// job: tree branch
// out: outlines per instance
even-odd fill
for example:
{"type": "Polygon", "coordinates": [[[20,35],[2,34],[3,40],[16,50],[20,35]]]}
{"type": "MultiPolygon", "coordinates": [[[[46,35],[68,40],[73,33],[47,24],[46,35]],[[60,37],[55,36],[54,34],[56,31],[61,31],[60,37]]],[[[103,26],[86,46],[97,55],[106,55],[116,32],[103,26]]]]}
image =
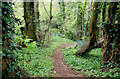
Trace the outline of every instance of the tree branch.
{"type": "Polygon", "coordinates": [[[49,17],[51,16],[49,15],[44,4],[44,2],[42,2],[43,5],[46,12],[49,17]]]}

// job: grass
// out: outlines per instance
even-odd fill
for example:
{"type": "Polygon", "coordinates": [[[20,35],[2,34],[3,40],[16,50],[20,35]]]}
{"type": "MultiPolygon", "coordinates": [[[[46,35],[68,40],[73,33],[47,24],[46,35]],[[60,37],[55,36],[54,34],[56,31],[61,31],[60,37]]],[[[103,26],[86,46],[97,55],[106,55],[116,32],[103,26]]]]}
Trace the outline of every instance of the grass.
{"type": "Polygon", "coordinates": [[[33,42],[27,45],[27,48],[22,48],[22,50],[18,50],[18,52],[15,52],[14,50],[15,55],[17,59],[18,65],[29,74],[31,75],[43,77],[50,77],[54,75],[51,73],[51,71],[54,67],[53,65],[53,61],[51,57],[53,55],[52,53],[54,49],[58,47],[62,44],[65,44],[75,42],[68,39],[66,39],[56,36],[52,36],[51,39],[52,42],[51,43],[47,48],[45,47],[38,47],[36,44],[36,42],[33,42]]]}
{"type": "MultiPolygon", "coordinates": [[[[79,46],[80,48],[82,44],[81,45],[79,44],[77,48],[75,50],[74,46],[70,48],[63,49],[59,49],[63,52],[66,64],[68,64],[72,69],[81,74],[84,74],[88,77],[109,77],[113,78],[114,77],[118,78],[120,77],[120,73],[118,72],[120,72],[120,68],[114,68],[109,70],[111,71],[107,72],[104,72],[100,70],[102,63],[101,57],[102,53],[102,49],[100,48],[94,49],[90,51],[88,55],[84,56],[77,57],[74,55],[73,54],[79,46]]],[[[81,43],[86,41],[84,41],[80,42],[81,43]]]]}
{"type": "Polygon", "coordinates": [[[71,66],[74,70],[84,70],[82,71],[86,70],[90,70],[92,69],[96,70],[100,68],[101,60],[101,49],[95,49],[90,52],[90,55],[85,56],[81,57],[83,56],[79,57],[77,57],[74,55],[73,54],[75,50],[74,48],[71,48],[67,49],[64,50],[63,48],[62,51],[64,54],[65,59],[66,63],[67,64],[71,66]]]}
{"type": "Polygon", "coordinates": [[[63,38],[62,38],[58,36],[53,36],[52,39],[52,43],[55,43],[60,45],[61,44],[74,43],[76,42],[69,39],[63,38]]]}

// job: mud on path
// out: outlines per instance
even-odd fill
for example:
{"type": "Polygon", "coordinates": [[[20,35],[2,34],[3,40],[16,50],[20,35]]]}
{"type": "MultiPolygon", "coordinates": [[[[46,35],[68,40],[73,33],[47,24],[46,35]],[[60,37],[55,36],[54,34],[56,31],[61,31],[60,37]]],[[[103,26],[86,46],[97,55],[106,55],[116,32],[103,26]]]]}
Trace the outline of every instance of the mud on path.
{"type": "Polygon", "coordinates": [[[54,68],[52,72],[56,71],[56,75],[53,76],[55,77],[85,77],[82,75],[78,74],[74,71],[68,66],[65,64],[63,53],[58,49],[64,49],[64,48],[76,45],[76,43],[72,43],[70,44],[61,44],[63,45],[59,47],[54,50],[52,58],[53,60],[54,68]]]}

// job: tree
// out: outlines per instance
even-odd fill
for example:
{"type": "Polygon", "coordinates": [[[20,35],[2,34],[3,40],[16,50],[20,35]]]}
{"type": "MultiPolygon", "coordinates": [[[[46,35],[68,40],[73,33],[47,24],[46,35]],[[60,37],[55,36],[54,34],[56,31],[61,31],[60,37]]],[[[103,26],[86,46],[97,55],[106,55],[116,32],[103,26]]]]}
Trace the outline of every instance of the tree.
{"type": "Polygon", "coordinates": [[[82,6],[80,4],[82,3],[78,3],[78,10],[77,15],[78,13],[77,20],[77,40],[80,40],[81,39],[82,29],[82,6]]]}
{"type": "Polygon", "coordinates": [[[59,5],[60,5],[60,9],[62,20],[63,21],[64,21],[66,17],[65,12],[65,5],[64,0],[60,0],[59,5]]]}
{"type": "MultiPolygon", "coordinates": [[[[61,2],[58,2],[58,3],[60,7],[60,15],[58,19],[59,19],[59,24],[62,25],[65,21],[66,17],[65,10],[65,5],[64,0],[58,0],[61,2]]],[[[59,27],[60,33],[61,33],[65,32],[64,31],[62,26],[59,27]]]]}
{"type": "Polygon", "coordinates": [[[34,9],[35,13],[35,19],[36,23],[35,21],[36,26],[35,24],[37,30],[36,33],[38,43],[39,42],[41,41],[39,40],[42,40],[40,36],[39,38],[39,31],[41,31],[40,27],[40,23],[39,16],[40,16],[39,11],[39,2],[35,2],[35,7],[34,5],[35,11],[34,9]]]}
{"type": "Polygon", "coordinates": [[[89,39],[86,43],[82,45],[80,49],[77,50],[76,55],[77,56],[86,54],[95,46],[96,40],[96,31],[97,21],[96,23],[98,15],[98,14],[97,10],[99,2],[94,2],[92,10],[90,23],[89,28],[89,39]]]}
{"type": "Polygon", "coordinates": [[[88,10],[88,16],[87,23],[85,27],[86,28],[85,31],[85,37],[88,33],[88,29],[87,27],[88,25],[90,20],[90,16],[92,7],[92,0],[91,1],[89,7],[90,10],[88,10]]]}
{"type": "Polygon", "coordinates": [[[1,54],[3,54],[2,59],[2,74],[3,78],[7,78],[7,77],[10,73],[7,71],[5,70],[8,69],[10,70],[11,69],[10,66],[12,66],[8,64],[12,63],[14,59],[13,59],[10,57],[7,56],[10,55],[11,57],[12,53],[11,55],[11,49],[12,49],[10,44],[11,42],[11,34],[9,34],[9,32],[12,33],[13,31],[11,26],[12,24],[13,19],[12,16],[13,18],[12,12],[13,14],[13,10],[11,6],[13,4],[11,3],[4,2],[3,4],[2,2],[2,17],[3,15],[2,20],[2,40],[3,44],[2,45],[2,49],[3,53],[1,54]]]}
{"type": "Polygon", "coordinates": [[[63,13],[63,21],[64,21],[66,17],[65,12],[65,5],[64,0],[62,0],[63,11],[62,9],[63,13]]]}
{"type": "Polygon", "coordinates": [[[52,14],[52,0],[51,0],[50,5],[50,19],[49,23],[50,23],[53,17],[52,14]]]}
{"type": "MultiPolygon", "coordinates": [[[[112,64],[117,64],[115,63],[119,64],[120,60],[119,61],[120,53],[120,31],[119,33],[120,29],[120,21],[119,14],[116,14],[116,11],[119,9],[117,8],[118,2],[111,2],[109,3],[108,16],[107,23],[105,23],[105,15],[106,17],[105,13],[106,3],[104,3],[104,7],[102,15],[103,23],[103,27],[104,31],[103,29],[104,39],[104,44],[102,48],[102,62],[105,64],[109,64],[107,63],[112,62],[112,64]]],[[[118,65],[119,66],[120,68],[120,65],[118,65]]]]}
{"type": "Polygon", "coordinates": [[[87,3],[86,1],[88,0],[85,0],[84,6],[83,6],[82,19],[82,33],[83,31],[82,36],[86,35],[85,34],[85,26],[84,28],[85,24],[84,26],[85,21],[84,18],[85,14],[85,10],[87,3]],[[84,33],[84,34],[83,35],[83,33],[84,33]]]}
{"type": "Polygon", "coordinates": [[[34,6],[35,10],[35,16],[36,26],[39,27],[40,27],[40,23],[39,16],[40,16],[39,11],[39,2],[35,2],[35,8],[34,6]]]}
{"type": "Polygon", "coordinates": [[[17,19],[16,21],[17,17],[16,19],[13,12],[12,3],[10,2],[2,2],[2,53],[3,51],[2,56],[2,78],[5,79],[9,77],[13,77],[14,78],[19,77],[18,74],[21,75],[21,72],[17,72],[20,71],[19,65],[18,67],[15,59],[15,56],[13,52],[13,50],[16,51],[17,49],[17,45],[15,41],[14,42],[14,37],[12,36],[16,33],[14,32],[15,26],[14,27],[15,22],[17,25],[18,23],[17,19]]]}
{"type": "Polygon", "coordinates": [[[24,2],[24,16],[25,22],[25,26],[26,30],[25,28],[26,37],[27,35],[29,39],[37,40],[36,34],[35,30],[36,32],[36,26],[35,15],[34,6],[34,2],[24,2]]]}

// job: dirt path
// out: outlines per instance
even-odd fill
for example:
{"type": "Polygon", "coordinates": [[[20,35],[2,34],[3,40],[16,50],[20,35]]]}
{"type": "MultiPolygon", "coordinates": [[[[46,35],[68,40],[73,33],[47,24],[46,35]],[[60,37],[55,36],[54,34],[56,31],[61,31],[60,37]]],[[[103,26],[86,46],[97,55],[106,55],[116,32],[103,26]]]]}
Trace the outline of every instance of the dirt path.
{"type": "Polygon", "coordinates": [[[55,77],[85,77],[82,75],[78,74],[74,71],[68,66],[65,64],[63,53],[58,49],[62,49],[70,46],[76,45],[76,43],[72,43],[70,44],[62,44],[62,46],[55,49],[53,53],[52,60],[53,58],[54,67],[53,72],[56,71],[56,75],[53,76],[55,77]]]}

